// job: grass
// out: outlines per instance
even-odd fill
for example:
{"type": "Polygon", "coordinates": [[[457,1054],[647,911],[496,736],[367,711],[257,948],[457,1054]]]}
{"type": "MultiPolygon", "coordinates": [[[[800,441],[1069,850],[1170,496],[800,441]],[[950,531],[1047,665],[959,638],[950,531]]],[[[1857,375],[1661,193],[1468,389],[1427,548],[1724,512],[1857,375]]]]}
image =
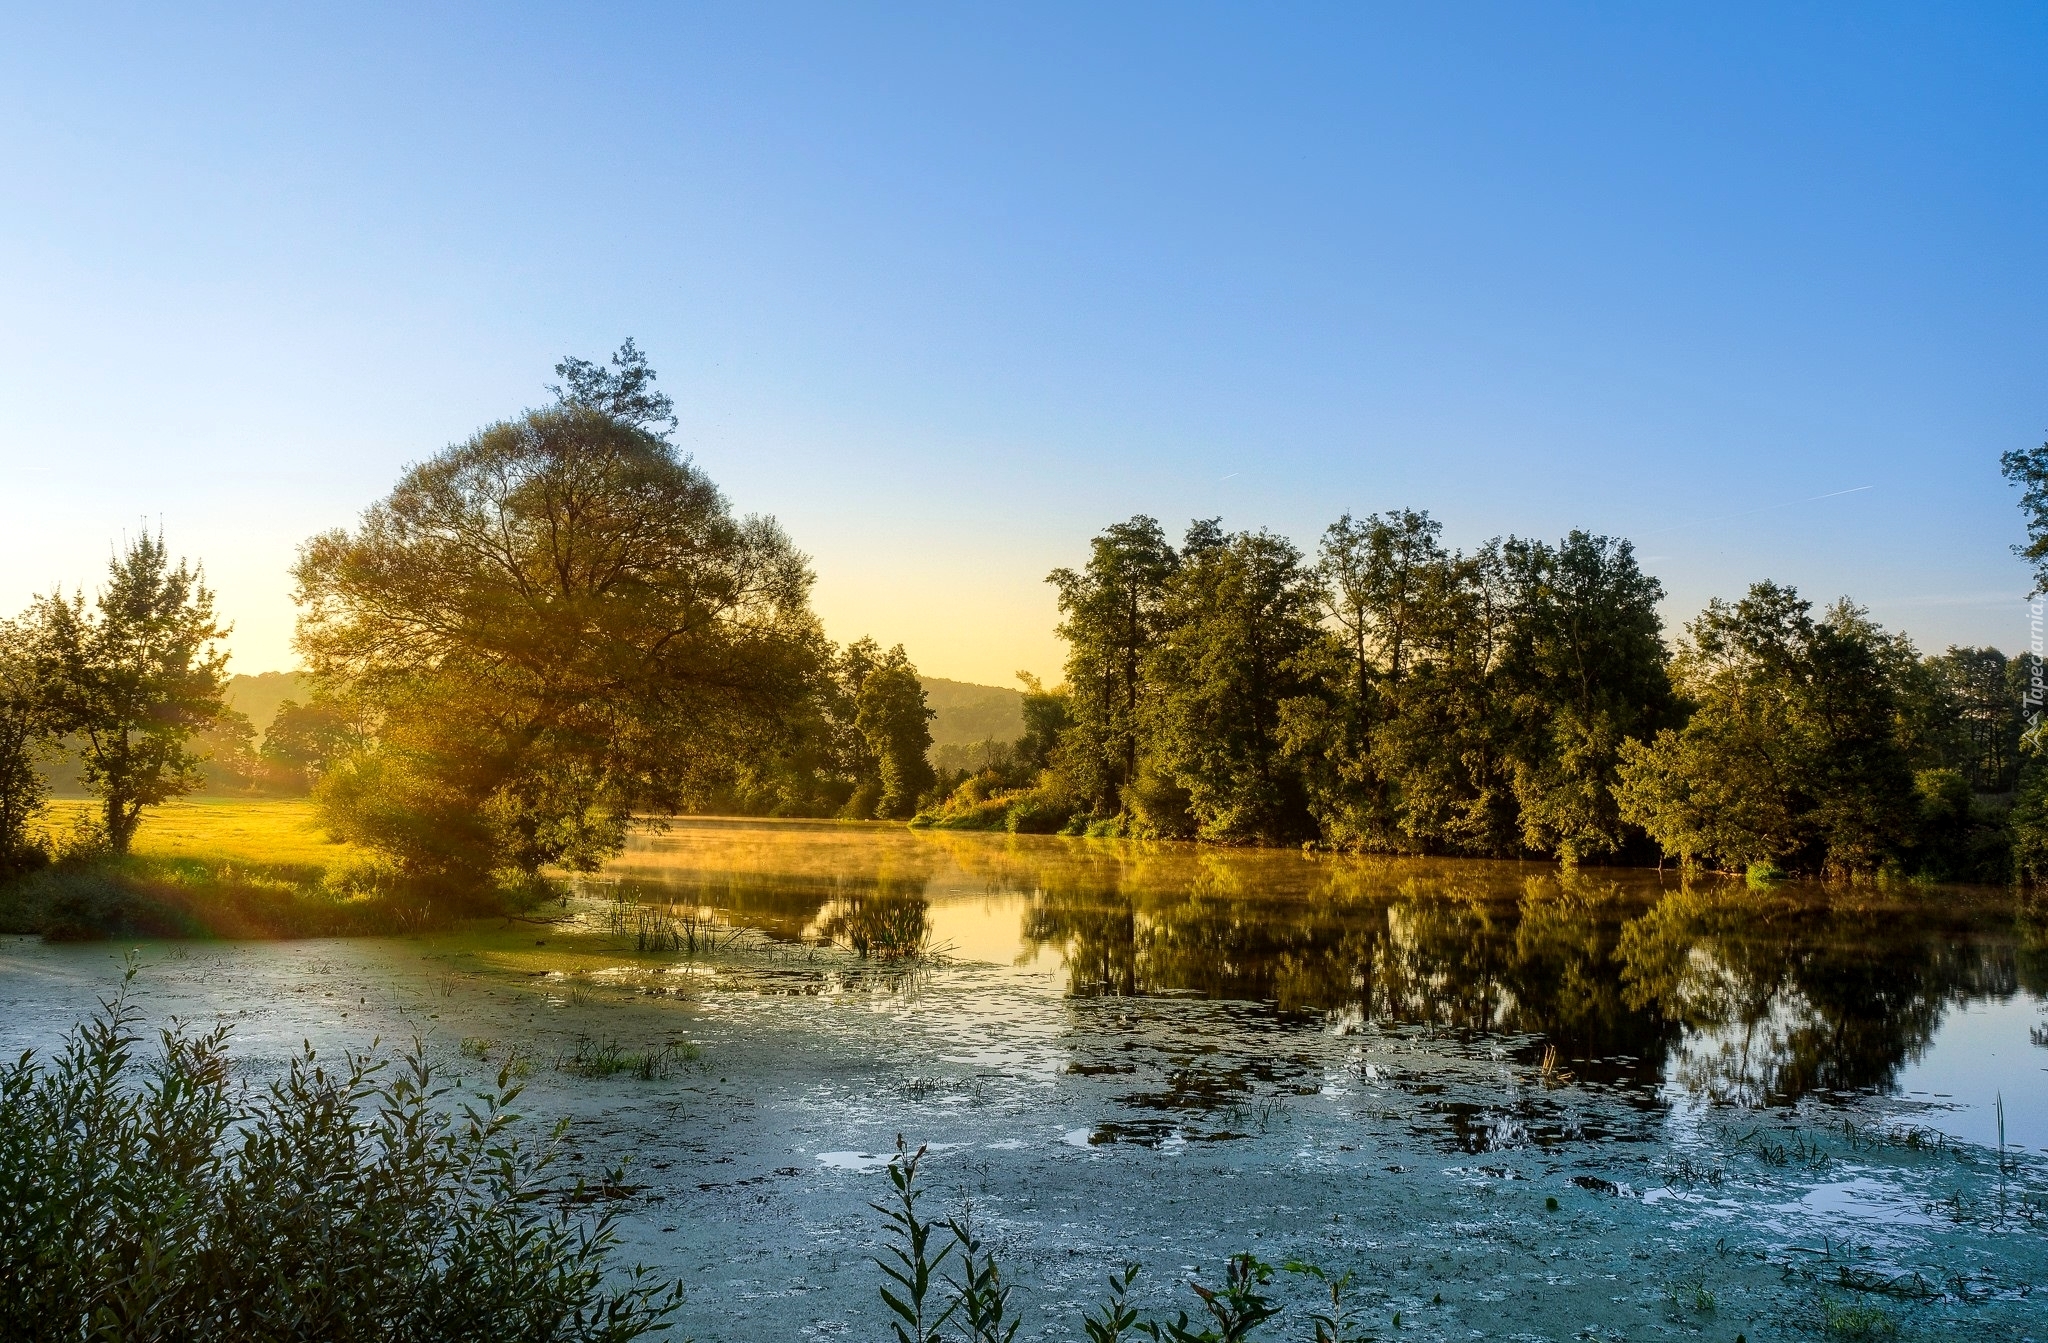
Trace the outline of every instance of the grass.
{"type": "MultiPolygon", "coordinates": [[[[215,863],[278,865],[329,871],[366,861],[370,855],[352,846],[328,839],[313,803],[302,799],[225,799],[197,798],[147,808],[134,840],[133,853],[140,857],[197,859],[215,863]]],[[[76,817],[96,815],[98,804],[86,799],[57,799],[50,801],[46,829],[59,835],[69,831],[76,817]]]]}
{"type": "Polygon", "coordinates": [[[85,799],[54,799],[39,827],[61,857],[50,865],[0,884],[0,932],[41,934],[51,940],[88,940],[107,937],[266,938],[407,933],[448,925],[467,911],[403,885],[365,850],[327,838],[313,803],[294,799],[201,799],[147,808],[128,854],[118,856],[78,844],[76,826],[97,816],[97,804],[85,799]]]}
{"type": "Polygon", "coordinates": [[[700,1052],[691,1043],[674,1041],[639,1051],[626,1050],[615,1038],[600,1044],[587,1036],[577,1038],[571,1051],[558,1057],[555,1065],[558,1071],[586,1079],[601,1079],[625,1073],[644,1081],[662,1080],[671,1075],[681,1065],[697,1058],[700,1052]]]}

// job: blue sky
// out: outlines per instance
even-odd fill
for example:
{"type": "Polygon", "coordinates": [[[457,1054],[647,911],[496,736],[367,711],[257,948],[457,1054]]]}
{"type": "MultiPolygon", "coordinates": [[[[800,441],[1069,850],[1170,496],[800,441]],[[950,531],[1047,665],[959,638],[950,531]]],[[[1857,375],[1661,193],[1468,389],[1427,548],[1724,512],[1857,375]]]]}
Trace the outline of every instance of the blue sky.
{"type": "Polygon", "coordinates": [[[749,6],[15,9],[0,20],[0,607],[99,574],[110,540],[146,518],[210,568],[246,671],[291,665],[288,562],[306,534],[350,521],[412,461],[543,398],[553,361],[639,338],[679,405],[682,443],[743,510],[776,514],[818,565],[818,605],[833,635],[901,640],[927,672],[988,681],[1059,664],[1047,569],[1078,560],[1095,529],[1136,512],[1278,529],[1307,547],[1340,511],[1427,507],[1457,544],[1586,528],[1634,538],[1677,620],[1766,576],[1823,600],[1846,592],[1926,646],[2026,640],[2019,516],[1995,460],[2048,434],[2048,7],[1963,7],[749,6]]]}

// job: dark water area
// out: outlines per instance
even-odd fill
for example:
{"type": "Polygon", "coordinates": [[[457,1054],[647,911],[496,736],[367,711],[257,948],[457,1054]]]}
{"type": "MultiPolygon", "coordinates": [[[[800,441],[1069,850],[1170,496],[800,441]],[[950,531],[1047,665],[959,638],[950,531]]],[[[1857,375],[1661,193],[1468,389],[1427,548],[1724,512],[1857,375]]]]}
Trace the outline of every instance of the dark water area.
{"type": "MultiPolygon", "coordinates": [[[[618,1201],[627,1254],[682,1278],[690,1295],[677,1334],[704,1340],[886,1337],[873,1210],[897,1134],[930,1145],[928,1213],[971,1209],[1027,1308],[1023,1338],[1080,1338],[1079,1313],[1118,1264],[1145,1263],[1137,1298],[1149,1312],[1195,1305],[1184,1284],[1242,1250],[1353,1271],[1379,1338],[2048,1338],[2048,913],[2006,891],[1789,884],[1766,891],[1665,873],[1468,862],[1416,862],[807,823],[690,820],[638,836],[618,863],[533,919],[435,937],[143,947],[142,1004],[156,1020],[225,1021],[248,1077],[271,1077],[303,1040],[325,1050],[420,1038],[443,1072],[473,1086],[511,1060],[529,1072],[521,1105],[538,1129],[568,1118],[576,1170],[630,1163],[618,1201]],[[563,1065],[595,1044],[673,1048],[690,1061],[656,1077],[594,1076],[563,1065]]],[[[45,1047],[119,978],[121,947],[49,947],[26,939],[0,943],[0,1048],[45,1047]]]]}

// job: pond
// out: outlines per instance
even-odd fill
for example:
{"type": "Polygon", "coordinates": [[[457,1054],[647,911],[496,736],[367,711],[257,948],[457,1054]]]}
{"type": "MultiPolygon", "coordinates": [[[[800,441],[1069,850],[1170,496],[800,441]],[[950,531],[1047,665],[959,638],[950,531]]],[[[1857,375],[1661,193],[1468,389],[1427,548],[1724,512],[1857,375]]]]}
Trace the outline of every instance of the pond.
{"type": "MultiPolygon", "coordinates": [[[[930,1145],[928,1213],[971,1208],[1028,1305],[1024,1337],[1079,1337],[1078,1314],[1115,1266],[1142,1261],[1138,1295],[1148,1310],[1195,1304],[1181,1284],[1239,1250],[1353,1270],[1382,1338],[1904,1337],[2048,1337],[2048,918],[2003,891],[1787,884],[1768,891],[1656,872],[1393,860],[804,823],[693,820],[637,836],[621,861],[530,921],[430,938],[146,947],[140,999],[155,1017],[231,1021],[242,1066],[264,1077],[305,1039],[324,1050],[421,1038],[441,1065],[475,1085],[510,1057],[529,1070],[526,1114],[570,1118],[579,1170],[629,1159],[628,1252],[684,1279],[691,1295],[678,1335],[712,1339],[879,1337],[885,1330],[871,1256],[894,1137],[930,1145]],[[662,1060],[649,1078],[587,1066],[612,1046],[662,1060]]],[[[26,939],[0,944],[0,1045],[46,1045],[119,978],[119,947],[49,947],[26,939]]]]}

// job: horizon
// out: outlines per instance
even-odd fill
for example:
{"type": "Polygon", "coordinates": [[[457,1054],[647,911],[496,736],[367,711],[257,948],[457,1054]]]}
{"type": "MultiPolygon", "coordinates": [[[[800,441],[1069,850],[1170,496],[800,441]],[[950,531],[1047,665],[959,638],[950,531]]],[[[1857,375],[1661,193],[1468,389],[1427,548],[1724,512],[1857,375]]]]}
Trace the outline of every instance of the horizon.
{"type": "Polygon", "coordinates": [[[19,521],[0,540],[0,601],[98,582],[110,546],[141,523],[208,568],[242,672],[292,669],[288,563],[305,537],[353,522],[413,462],[544,399],[554,361],[640,341],[683,419],[676,440],[743,511],[774,514],[816,566],[816,606],[832,638],[901,642],[926,674],[992,686],[1061,670],[1049,569],[1078,562],[1096,530],[1136,513],[1276,530],[1307,550],[1337,514],[1427,508],[1454,545],[1583,529],[1628,538],[1664,586],[1667,635],[1706,604],[1769,577],[1821,604],[1845,594],[1921,646],[2028,644],[2021,517],[1996,459],[2048,430],[2048,286],[2038,239],[2048,235],[2048,12],[2016,6],[1959,13],[1534,13],[1237,15],[1221,8],[983,15],[774,7],[552,15],[34,13],[0,57],[0,145],[18,200],[0,239],[0,280],[13,310],[0,386],[12,410],[0,446],[19,521]]]}

